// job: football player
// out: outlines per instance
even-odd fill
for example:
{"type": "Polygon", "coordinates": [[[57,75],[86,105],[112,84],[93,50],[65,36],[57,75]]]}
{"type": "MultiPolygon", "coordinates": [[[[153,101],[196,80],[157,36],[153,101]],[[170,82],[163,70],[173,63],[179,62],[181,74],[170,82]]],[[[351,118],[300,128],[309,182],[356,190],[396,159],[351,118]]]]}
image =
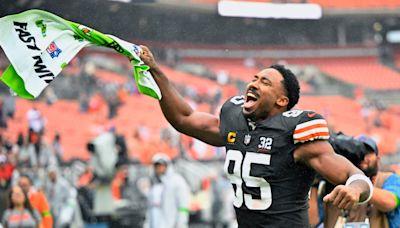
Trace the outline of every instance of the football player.
{"type": "Polygon", "coordinates": [[[224,168],[232,184],[235,193],[234,206],[239,227],[309,227],[307,208],[308,193],[316,172],[320,173],[324,177],[333,183],[340,184],[323,200],[341,208],[351,208],[354,204],[367,202],[371,196],[373,187],[370,180],[357,168],[342,156],[335,154],[329,142],[329,133],[326,121],[318,114],[312,111],[290,110],[297,104],[299,97],[299,84],[294,74],[283,66],[279,65],[274,65],[254,75],[244,96],[238,96],[228,99],[223,106],[219,117],[206,113],[194,111],[171,84],[165,74],[161,71],[150,50],[146,46],[141,46],[143,50],[140,57],[148,66],[163,96],[159,103],[164,115],[171,125],[182,133],[196,138],[214,146],[225,146],[227,151],[224,168]]]}

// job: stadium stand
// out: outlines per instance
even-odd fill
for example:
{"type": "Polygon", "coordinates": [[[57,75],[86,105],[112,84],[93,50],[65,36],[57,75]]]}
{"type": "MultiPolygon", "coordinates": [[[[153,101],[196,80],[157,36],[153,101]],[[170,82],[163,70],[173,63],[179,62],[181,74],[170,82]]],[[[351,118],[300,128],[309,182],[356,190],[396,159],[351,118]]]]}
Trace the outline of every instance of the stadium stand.
{"type": "Polygon", "coordinates": [[[400,74],[397,72],[379,63],[376,57],[343,57],[339,58],[312,58],[290,59],[284,59],[290,64],[310,65],[315,65],[319,67],[321,71],[337,79],[353,85],[357,85],[367,89],[378,90],[398,90],[400,86],[400,74]]]}
{"type": "Polygon", "coordinates": [[[400,7],[400,2],[395,0],[381,0],[377,1],[373,0],[356,0],[356,1],[338,0],[332,1],[328,0],[311,0],[307,2],[320,4],[323,8],[342,9],[357,9],[378,8],[396,8],[400,7]]]}
{"type": "Polygon", "coordinates": [[[95,73],[96,77],[105,82],[111,82],[119,84],[123,84],[128,82],[129,78],[123,75],[118,74],[107,70],[101,69],[97,69],[95,73]]]}
{"type": "MultiPolygon", "coordinates": [[[[397,11],[400,7],[400,1],[396,0],[336,0],[250,0],[254,2],[296,3],[317,3],[323,7],[323,17],[318,20],[280,20],[249,18],[234,18],[217,16],[215,8],[218,0],[140,0],[152,4],[137,4],[138,1],[84,1],[72,0],[67,4],[56,4],[49,1],[20,1],[1,4],[0,17],[32,8],[46,9],[72,21],[81,22],[89,26],[138,44],[149,46],[171,81],[194,109],[217,114],[222,103],[229,97],[242,93],[250,77],[273,63],[283,63],[296,72],[300,81],[302,96],[296,108],[316,111],[326,118],[332,130],[351,135],[367,134],[377,141],[384,168],[400,172],[400,55],[399,49],[386,42],[385,31],[398,23],[397,11]]],[[[177,169],[191,185],[192,195],[190,227],[208,227],[221,216],[212,213],[220,210],[221,202],[216,200],[213,184],[218,178],[222,178],[221,169],[225,153],[224,149],[212,147],[190,137],[181,135],[174,131],[164,118],[157,102],[153,99],[139,94],[132,78],[131,66],[125,57],[113,52],[94,47],[84,49],[49,87],[58,97],[50,103],[45,92],[35,102],[16,98],[16,112],[14,118],[7,119],[7,128],[0,126],[0,141],[15,144],[19,133],[26,134],[28,130],[27,111],[35,105],[46,120],[44,139],[50,147],[56,134],[60,134],[65,163],[59,163],[65,175],[76,188],[88,187],[88,193],[93,194],[94,174],[90,167],[86,165],[92,156],[87,150],[87,143],[104,132],[114,132],[124,137],[129,155],[117,166],[124,175],[119,177],[121,184],[118,188],[120,197],[137,197],[149,190],[145,183],[137,180],[147,178],[151,173],[151,158],[155,153],[162,152],[173,158],[177,169]],[[118,102],[115,115],[110,116],[112,98],[117,98],[118,102]],[[139,191],[124,195],[123,187],[127,190],[145,187],[139,191]],[[124,176],[128,165],[131,178],[124,176]],[[82,111],[86,101],[87,109],[82,111]]],[[[114,214],[109,217],[125,220],[133,219],[132,208],[144,214],[147,203],[144,196],[142,209],[136,205],[140,200],[134,199],[120,211],[128,212],[119,217],[114,214]]],[[[101,218],[85,218],[85,227],[102,227],[101,218]]],[[[9,65],[6,56],[0,52],[0,73],[9,65]]],[[[4,95],[9,92],[6,86],[0,84],[0,93],[4,95]]],[[[45,177],[47,170],[31,172],[45,177]]],[[[235,227],[220,223],[213,227],[235,227]]],[[[123,227],[140,227],[137,222],[123,227]]],[[[226,221],[235,222],[234,214],[226,221]]],[[[224,184],[232,194],[229,182],[224,184]]],[[[82,207],[82,211],[86,216],[88,208],[82,207]]],[[[0,108],[2,103],[7,96],[1,96],[0,108]]],[[[4,143],[2,150],[6,151],[8,145],[4,143]]],[[[226,208],[233,209],[229,201],[226,208]]],[[[83,192],[77,192],[81,200],[83,192]]]]}
{"type": "MultiPolygon", "coordinates": [[[[324,8],[331,9],[358,9],[385,8],[400,8],[400,3],[396,0],[382,0],[378,1],[372,0],[358,0],[354,1],[342,0],[337,0],[333,1],[329,0],[308,0],[307,3],[315,3],[320,5],[324,8]]],[[[242,0],[240,1],[257,2],[262,2],[285,3],[304,3],[304,1],[296,0],[284,0],[280,1],[272,0],[242,0]]],[[[192,3],[199,4],[217,4],[220,0],[191,0],[192,3]]]]}
{"type": "Polygon", "coordinates": [[[366,120],[361,117],[362,106],[354,100],[340,96],[303,96],[300,101],[298,108],[303,109],[309,109],[321,113],[327,120],[330,125],[332,130],[337,131],[341,131],[350,135],[371,134],[378,142],[380,150],[383,154],[392,154],[396,152],[397,143],[399,139],[398,136],[400,132],[399,121],[398,115],[387,110],[382,113],[380,117],[384,123],[385,127],[377,127],[373,126],[373,117],[377,112],[376,110],[372,109],[368,119],[366,120]]]}
{"type": "MultiPolygon", "coordinates": [[[[236,80],[240,80],[246,82],[254,75],[264,68],[274,63],[274,60],[266,60],[261,62],[258,60],[253,60],[255,65],[250,66],[246,66],[246,59],[237,59],[215,58],[200,58],[188,57],[183,59],[185,60],[183,61],[203,65],[212,71],[216,75],[222,72],[226,73],[230,79],[236,80]]],[[[313,91],[313,87],[301,80],[300,81],[301,91],[304,93],[309,93],[313,91]]]]}

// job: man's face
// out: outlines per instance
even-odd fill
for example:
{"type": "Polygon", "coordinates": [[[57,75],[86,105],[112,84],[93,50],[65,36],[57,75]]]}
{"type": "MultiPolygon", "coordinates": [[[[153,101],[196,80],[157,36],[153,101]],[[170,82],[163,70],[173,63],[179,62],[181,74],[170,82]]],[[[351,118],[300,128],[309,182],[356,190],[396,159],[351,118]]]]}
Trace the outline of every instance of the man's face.
{"type": "Polygon", "coordinates": [[[165,164],[160,163],[156,163],[155,165],[154,163],[154,169],[157,176],[163,176],[161,175],[165,174],[167,167],[165,164]]]}
{"type": "Polygon", "coordinates": [[[246,117],[250,117],[254,120],[264,119],[267,118],[273,109],[287,106],[288,99],[285,93],[284,87],[282,83],[283,77],[276,69],[268,68],[263,70],[255,75],[250,83],[248,84],[247,89],[245,96],[245,102],[243,106],[243,112],[246,117]]]}
{"type": "Polygon", "coordinates": [[[364,157],[363,161],[360,162],[359,168],[364,172],[366,176],[371,177],[376,175],[378,171],[378,164],[379,158],[376,154],[372,152],[373,153],[367,153],[364,157]]]}
{"type": "Polygon", "coordinates": [[[22,177],[20,178],[18,183],[21,188],[22,188],[24,192],[28,193],[31,187],[31,184],[29,179],[25,177],[22,177]]]}
{"type": "Polygon", "coordinates": [[[50,171],[48,174],[48,176],[51,182],[55,183],[57,179],[57,173],[54,171],[50,171]]]}

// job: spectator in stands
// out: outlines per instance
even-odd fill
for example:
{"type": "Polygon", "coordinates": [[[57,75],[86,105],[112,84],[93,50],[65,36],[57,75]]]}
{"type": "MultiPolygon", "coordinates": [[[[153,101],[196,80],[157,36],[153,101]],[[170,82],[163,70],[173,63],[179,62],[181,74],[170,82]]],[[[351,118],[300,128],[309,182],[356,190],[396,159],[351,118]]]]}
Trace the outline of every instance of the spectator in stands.
{"type": "Polygon", "coordinates": [[[112,127],[112,129],[110,131],[114,133],[115,137],[115,144],[117,152],[117,155],[118,157],[116,166],[119,166],[124,164],[129,160],[128,155],[128,150],[126,140],[124,135],[118,133],[115,127],[112,127]]]}
{"type": "Polygon", "coordinates": [[[61,144],[61,138],[60,133],[57,132],[54,137],[52,144],[53,156],[56,158],[59,165],[63,165],[64,164],[63,157],[63,148],[61,144]]]}
{"type": "Polygon", "coordinates": [[[4,128],[5,129],[7,128],[7,124],[5,112],[4,107],[4,102],[0,97],[0,128],[4,128]]]}
{"type": "Polygon", "coordinates": [[[153,156],[152,161],[155,174],[152,180],[152,184],[149,195],[149,208],[148,219],[150,228],[183,228],[188,227],[189,213],[189,202],[190,190],[188,185],[181,175],[175,172],[172,166],[170,158],[164,154],[159,153],[153,156]]]}
{"type": "Polygon", "coordinates": [[[370,103],[369,101],[365,99],[366,100],[362,101],[362,107],[360,111],[361,116],[363,119],[365,123],[366,128],[366,132],[369,132],[370,126],[370,120],[371,110],[370,103]]]}
{"type": "MultiPolygon", "coordinates": [[[[0,202],[6,202],[7,196],[7,195],[11,181],[12,174],[14,169],[13,165],[7,162],[7,158],[5,154],[0,154],[0,202]]],[[[6,204],[4,203],[0,203],[0,218],[1,218],[6,208],[6,204]]]]}
{"type": "Polygon", "coordinates": [[[55,227],[60,228],[65,227],[69,227],[71,221],[73,216],[75,203],[74,195],[74,191],[75,191],[65,178],[60,175],[56,167],[53,166],[48,168],[48,177],[45,183],[44,187],[45,193],[48,198],[50,204],[51,214],[53,215],[55,227]]]}
{"type": "Polygon", "coordinates": [[[122,187],[126,182],[128,175],[128,170],[126,165],[119,164],[118,169],[115,174],[114,178],[111,183],[112,193],[114,200],[119,200],[122,198],[121,195],[121,189],[122,187]]]}
{"type": "Polygon", "coordinates": [[[85,113],[87,112],[89,108],[89,104],[88,95],[85,93],[80,93],[79,98],[79,110],[81,113],[85,113]]]}
{"type": "Polygon", "coordinates": [[[21,187],[17,186],[13,186],[9,194],[8,200],[9,206],[5,212],[2,218],[1,223],[7,228],[15,228],[13,227],[22,228],[42,228],[40,213],[39,215],[38,211],[32,208],[30,203],[26,194],[21,187]]]}
{"type": "Polygon", "coordinates": [[[38,169],[42,169],[42,168],[46,169],[50,165],[57,164],[56,157],[52,154],[50,146],[42,140],[42,136],[38,133],[31,131],[28,139],[29,143],[27,145],[20,148],[19,156],[19,160],[30,168],[38,169]]]}
{"type": "Polygon", "coordinates": [[[12,94],[7,94],[4,98],[4,112],[7,117],[13,119],[16,109],[16,105],[15,96],[10,95],[12,94]]]}
{"type": "Polygon", "coordinates": [[[44,96],[47,104],[50,106],[55,103],[58,99],[58,98],[54,91],[53,87],[47,87],[45,91],[44,92],[44,96]]]}
{"type": "Polygon", "coordinates": [[[118,108],[121,104],[118,98],[115,94],[111,94],[113,95],[107,95],[105,98],[108,108],[108,119],[110,119],[114,118],[117,114],[118,108]]]}
{"type": "Polygon", "coordinates": [[[6,155],[2,154],[0,154],[0,189],[8,189],[11,179],[13,171],[14,168],[12,164],[7,161],[7,159],[6,155]]]}
{"type": "Polygon", "coordinates": [[[42,220],[43,228],[52,228],[53,224],[53,220],[47,198],[43,192],[35,189],[32,184],[32,181],[30,177],[26,175],[21,175],[18,181],[19,185],[28,196],[29,201],[32,206],[32,208],[37,209],[40,214],[42,220]]]}
{"type": "Polygon", "coordinates": [[[36,105],[34,105],[29,111],[28,109],[27,115],[29,130],[39,134],[40,135],[43,133],[45,125],[45,121],[41,113],[36,107],[36,105]]]}

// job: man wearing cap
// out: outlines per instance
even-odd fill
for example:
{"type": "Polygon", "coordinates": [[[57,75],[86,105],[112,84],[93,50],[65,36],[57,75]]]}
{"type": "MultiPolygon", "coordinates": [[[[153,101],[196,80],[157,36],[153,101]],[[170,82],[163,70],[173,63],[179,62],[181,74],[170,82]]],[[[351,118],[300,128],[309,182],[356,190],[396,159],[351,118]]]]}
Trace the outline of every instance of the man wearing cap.
{"type": "Polygon", "coordinates": [[[369,176],[374,184],[374,190],[373,195],[369,203],[371,208],[367,211],[369,214],[371,227],[383,227],[383,224],[373,217],[375,216],[379,216],[379,213],[385,213],[390,228],[400,228],[400,176],[390,172],[384,172],[378,171],[380,158],[378,154],[378,147],[374,140],[369,137],[363,135],[357,138],[366,145],[366,152],[363,160],[358,167],[368,176],[369,176]]]}
{"type": "Polygon", "coordinates": [[[339,209],[326,206],[325,211],[325,215],[326,219],[324,225],[326,227],[332,227],[341,223],[348,222],[346,223],[359,222],[363,223],[365,222],[369,223],[369,226],[373,228],[377,227],[382,228],[400,228],[400,176],[389,172],[383,172],[379,171],[379,162],[380,158],[378,154],[378,149],[377,145],[373,139],[365,135],[361,135],[355,139],[362,143],[365,148],[363,149],[359,148],[361,162],[357,159],[356,164],[372,181],[374,185],[374,189],[372,197],[368,204],[354,206],[351,210],[344,212],[345,217],[340,216],[341,212],[339,209]]]}
{"type": "Polygon", "coordinates": [[[152,184],[149,195],[149,208],[148,219],[150,228],[188,228],[189,212],[189,205],[190,189],[183,177],[174,171],[170,159],[167,155],[159,153],[153,156],[152,161],[155,175],[152,179],[152,184]]]}

